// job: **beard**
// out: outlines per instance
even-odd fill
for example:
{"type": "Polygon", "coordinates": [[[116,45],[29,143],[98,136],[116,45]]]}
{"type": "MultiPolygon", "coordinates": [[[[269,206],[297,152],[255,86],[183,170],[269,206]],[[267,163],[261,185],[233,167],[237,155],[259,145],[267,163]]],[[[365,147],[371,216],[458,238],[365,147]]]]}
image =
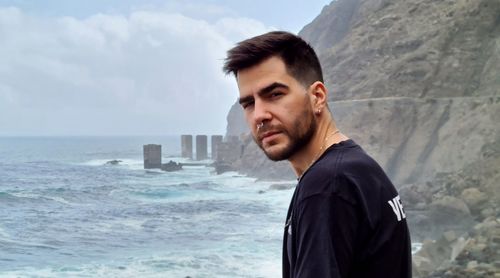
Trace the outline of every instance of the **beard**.
{"type": "Polygon", "coordinates": [[[270,131],[279,131],[289,139],[286,145],[279,150],[275,151],[270,151],[266,150],[259,139],[255,135],[253,136],[254,140],[270,160],[275,161],[287,160],[297,152],[307,145],[311,140],[317,129],[317,125],[312,112],[308,105],[305,105],[304,109],[300,114],[293,122],[292,126],[288,130],[284,127],[280,125],[278,126],[265,126],[258,132],[263,133],[270,131]]]}

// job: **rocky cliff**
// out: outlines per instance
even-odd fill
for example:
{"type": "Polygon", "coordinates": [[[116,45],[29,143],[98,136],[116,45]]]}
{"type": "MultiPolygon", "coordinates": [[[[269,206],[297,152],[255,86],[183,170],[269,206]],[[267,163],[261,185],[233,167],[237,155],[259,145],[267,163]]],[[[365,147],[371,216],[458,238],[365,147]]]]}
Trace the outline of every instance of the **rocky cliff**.
{"type": "MultiPolygon", "coordinates": [[[[481,156],[481,146],[498,140],[499,129],[496,124],[500,119],[500,0],[467,1],[443,1],[338,0],[325,7],[320,15],[299,33],[318,50],[324,69],[327,86],[330,90],[330,107],[342,130],[361,144],[378,160],[397,184],[404,184],[433,178],[436,173],[460,170],[467,162],[481,156]]],[[[238,111],[240,107],[234,106],[229,116],[232,121],[228,126],[228,133],[247,131],[238,111]]],[[[263,157],[264,169],[268,166],[263,157]]]]}
{"type": "Polygon", "coordinates": [[[424,248],[416,257],[415,277],[489,277],[495,274],[500,275],[498,244],[500,233],[499,214],[500,124],[500,0],[415,1],[365,0],[344,1],[339,0],[324,8],[321,14],[299,33],[319,51],[326,78],[327,87],[331,88],[330,105],[341,129],[352,137],[377,159],[399,188],[408,212],[413,241],[425,241],[424,248]]]}

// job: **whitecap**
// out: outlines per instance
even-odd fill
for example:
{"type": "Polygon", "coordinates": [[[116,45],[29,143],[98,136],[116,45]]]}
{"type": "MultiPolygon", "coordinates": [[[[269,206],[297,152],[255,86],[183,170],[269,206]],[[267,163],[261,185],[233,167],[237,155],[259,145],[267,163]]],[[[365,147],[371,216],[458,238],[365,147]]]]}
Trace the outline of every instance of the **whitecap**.
{"type": "Polygon", "coordinates": [[[419,250],[420,251],[423,245],[424,244],[420,242],[416,242],[411,244],[412,254],[416,254],[419,250]]]}
{"type": "Polygon", "coordinates": [[[38,200],[46,200],[53,201],[64,204],[69,205],[76,205],[72,203],[61,197],[55,196],[37,194],[30,192],[14,192],[16,193],[11,193],[12,196],[19,198],[29,199],[38,200]]]}
{"type": "Polygon", "coordinates": [[[121,166],[134,167],[141,166],[141,170],[143,167],[143,161],[141,160],[125,158],[110,158],[106,159],[93,159],[82,163],[78,163],[81,165],[92,166],[121,166]],[[120,162],[116,165],[112,165],[106,164],[111,161],[116,161],[115,160],[120,162]]]}
{"type": "Polygon", "coordinates": [[[61,197],[51,196],[43,196],[44,198],[55,201],[56,202],[68,205],[74,205],[74,204],[68,201],[61,197]]]}
{"type": "Polygon", "coordinates": [[[0,226],[0,239],[5,239],[10,238],[10,236],[5,230],[5,229],[0,226]]]}

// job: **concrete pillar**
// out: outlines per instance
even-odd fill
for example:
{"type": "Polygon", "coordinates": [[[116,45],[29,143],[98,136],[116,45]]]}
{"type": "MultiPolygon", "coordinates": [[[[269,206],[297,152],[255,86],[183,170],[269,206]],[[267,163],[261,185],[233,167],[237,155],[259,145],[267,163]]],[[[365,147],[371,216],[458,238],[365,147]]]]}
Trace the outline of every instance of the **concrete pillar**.
{"type": "Polygon", "coordinates": [[[196,160],[203,160],[208,158],[207,149],[207,136],[205,135],[197,135],[196,138],[196,160]]]}
{"type": "Polygon", "coordinates": [[[192,135],[181,135],[181,155],[182,157],[192,159],[193,157],[193,139],[192,135]]]}
{"type": "Polygon", "coordinates": [[[160,169],[162,161],[161,160],[162,151],[161,149],[161,145],[152,144],[148,144],[143,146],[144,162],[144,169],[160,169]]]}
{"type": "Polygon", "coordinates": [[[221,135],[212,135],[211,138],[211,157],[213,161],[217,160],[217,151],[219,144],[221,144],[223,140],[223,136],[221,135]]]}

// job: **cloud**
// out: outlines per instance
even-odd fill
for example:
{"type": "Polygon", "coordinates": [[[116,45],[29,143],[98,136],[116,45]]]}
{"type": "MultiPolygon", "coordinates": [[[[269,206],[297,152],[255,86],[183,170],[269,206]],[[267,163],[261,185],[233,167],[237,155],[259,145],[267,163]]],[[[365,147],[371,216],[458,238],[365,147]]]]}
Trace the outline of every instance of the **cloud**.
{"type": "Polygon", "coordinates": [[[135,10],[126,15],[97,14],[81,19],[70,17],[42,17],[28,14],[17,8],[0,8],[0,93],[0,135],[19,134],[42,135],[65,134],[73,135],[88,134],[140,134],[223,133],[226,125],[225,119],[227,112],[237,96],[237,89],[232,78],[224,76],[221,69],[226,50],[239,40],[268,31],[270,28],[255,20],[246,18],[224,17],[210,22],[171,11],[135,10]]]}

